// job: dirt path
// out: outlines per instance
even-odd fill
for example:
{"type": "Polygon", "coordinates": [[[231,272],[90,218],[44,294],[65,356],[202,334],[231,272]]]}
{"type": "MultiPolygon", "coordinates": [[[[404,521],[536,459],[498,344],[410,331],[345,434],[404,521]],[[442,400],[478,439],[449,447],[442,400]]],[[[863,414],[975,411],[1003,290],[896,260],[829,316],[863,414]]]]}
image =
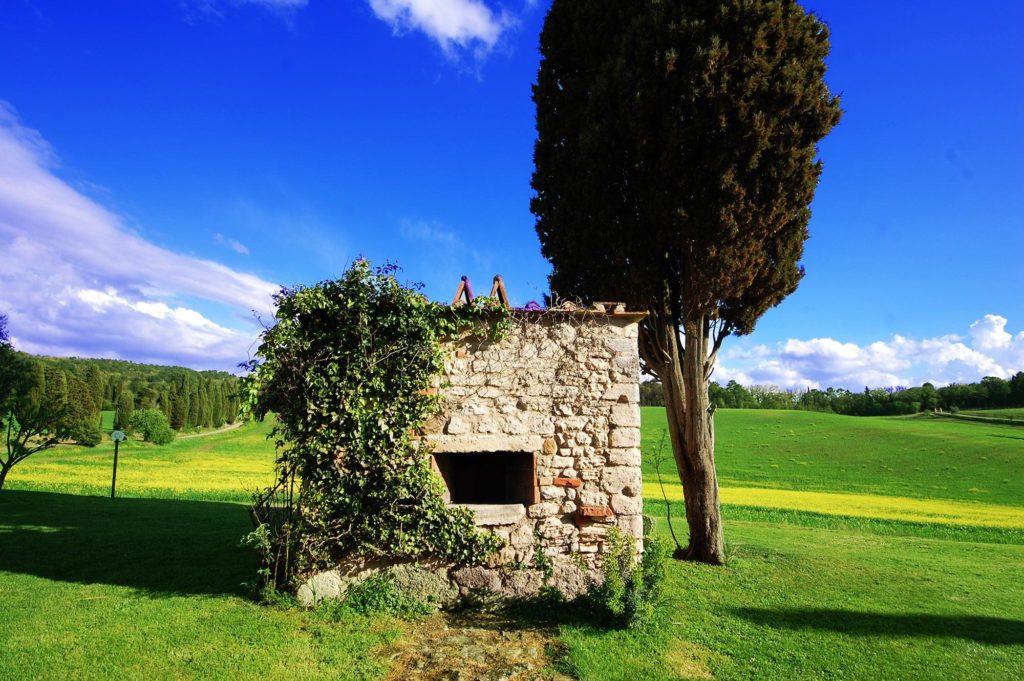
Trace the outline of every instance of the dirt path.
{"type": "Polygon", "coordinates": [[[243,421],[236,421],[236,422],[222,427],[218,429],[203,432],[184,435],[180,435],[177,439],[185,439],[201,437],[218,434],[239,428],[243,425],[243,421]]]}
{"type": "Polygon", "coordinates": [[[389,681],[571,681],[572,677],[553,670],[553,666],[564,654],[564,650],[551,631],[524,627],[513,620],[491,613],[453,614],[441,613],[416,623],[415,628],[394,646],[391,657],[393,665],[389,681]]]}

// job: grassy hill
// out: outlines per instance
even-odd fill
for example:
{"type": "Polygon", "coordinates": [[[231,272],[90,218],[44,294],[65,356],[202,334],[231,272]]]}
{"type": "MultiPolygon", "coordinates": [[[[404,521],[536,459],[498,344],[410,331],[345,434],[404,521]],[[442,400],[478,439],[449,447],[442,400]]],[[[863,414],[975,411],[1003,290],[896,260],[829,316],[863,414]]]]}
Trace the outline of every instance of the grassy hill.
{"type": "Polygon", "coordinates": [[[995,418],[1007,418],[1024,420],[1024,407],[1017,407],[1015,408],[993,409],[971,410],[965,410],[962,413],[974,416],[979,416],[995,418]]]}
{"type": "MultiPolygon", "coordinates": [[[[934,679],[1017,679],[1024,666],[1024,438],[1017,427],[935,419],[860,418],[787,411],[720,410],[715,418],[730,565],[722,569],[672,562],[661,620],[645,633],[606,631],[582,622],[552,622],[565,648],[562,666],[580,679],[934,679]]],[[[384,678],[393,644],[419,627],[442,627],[444,622],[405,623],[379,617],[328,621],[322,613],[255,605],[240,584],[253,578],[253,553],[237,544],[249,525],[244,505],[249,490],[268,481],[273,457],[266,424],[250,424],[231,431],[184,439],[162,448],[135,441],[122,448],[117,500],[107,499],[112,451],[108,442],[92,450],[66,448],[40,455],[16,468],[0,498],[0,617],[7,633],[0,638],[0,678],[384,678]]],[[[646,512],[664,516],[652,460],[665,420],[658,408],[643,411],[646,512]]],[[[680,488],[668,452],[662,476],[676,517],[682,517],[680,488]]],[[[662,516],[657,533],[669,540],[662,516]]]]}
{"type": "MultiPolygon", "coordinates": [[[[920,417],[856,417],[791,410],[719,410],[716,414],[716,462],[722,487],[762,487],[806,491],[847,492],[929,499],[967,500],[995,504],[1021,504],[1024,492],[1024,432],[1015,427],[920,417]]],[[[648,449],[656,445],[666,425],[663,408],[643,408],[644,445],[648,449]]],[[[645,472],[650,478],[652,458],[645,456],[645,472]]],[[[667,464],[663,471],[671,473],[667,464]]]]}

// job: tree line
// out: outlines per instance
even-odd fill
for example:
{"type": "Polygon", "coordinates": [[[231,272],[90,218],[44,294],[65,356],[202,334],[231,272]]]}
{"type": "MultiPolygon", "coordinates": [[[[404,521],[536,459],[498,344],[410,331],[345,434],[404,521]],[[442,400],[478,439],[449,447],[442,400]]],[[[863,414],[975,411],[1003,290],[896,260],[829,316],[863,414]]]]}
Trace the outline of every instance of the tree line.
{"type": "Polygon", "coordinates": [[[12,467],[34,453],[65,443],[94,446],[102,440],[104,430],[103,411],[114,411],[113,428],[138,434],[148,441],[163,445],[174,439],[176,431],[218,427],[236,420],[239,410],[237,378],[224,372],[208,371],[200,372],[180,367],[148,365],[116,360],[42,357],[19,352],[12,346],[7,331],[7,317],[0,313],[0,428],[5,446],[0,451],[0,489],[12,467]]]}
{"type": "Polygon", "coordinates": [[[238,413],[237,378],[224,372],[210,371],[199,372],[188,368],[139,364],[120,360],[40,357],[23,355],[33,379],[35,394],[51,403],[67,405],[67,418],[72,427],[74,441],[83,445],[96,444],[101,436],[101,411],[114,411],[114,428],[129,431],[135,411],[156,410],[164,415],[171,429],[181,432],[202,428],[215,428],[235,421],[238,413]]]}
{"type": "Polygon", "coordinates": [[[202,428],[216,428],[235,421],[238,415],[237,378],[225,372],[211,371],[200,372],[182,367],[148,365],[118,360],[34,356],[15,351],[5,341],[2,375],[4,393],[22,393],[24,407],[36,410],[44,408],[60,415],[60,425],[65,439],[81,445],[94,446],[100,442],[103,432],[102,411],[114,411],[114,429],[144,432],[153,428],[152,417],[138,412],[160,412],[172,431],[187,431],[202,428]],[[133,416],[138,426],[133,428],[133,416]]]}
{"type": "MultiPolygon", "coordinates": [[[[997,377],[986,377],[975,383],[949,385],[937,388],[932,383],[925,383],[919,387],[865,388],[863,392],[855,392],[840,388],[787,390],[771,385],[758,385],[747,387],[730,380],[724,387],[715,381],[709,384],[709,396],[712,406],[723,408],[756,409],[794,409],[860,416],[903,415],[931,411],[937,409],[954,412],[965,409],[991,409],[1024,406],[1024,370],[1007,380],[997,377]]],[[[654,380],[641,384],[641,404],[645,406],[663,406],[663,392],[660,384],[654,380]]]]}

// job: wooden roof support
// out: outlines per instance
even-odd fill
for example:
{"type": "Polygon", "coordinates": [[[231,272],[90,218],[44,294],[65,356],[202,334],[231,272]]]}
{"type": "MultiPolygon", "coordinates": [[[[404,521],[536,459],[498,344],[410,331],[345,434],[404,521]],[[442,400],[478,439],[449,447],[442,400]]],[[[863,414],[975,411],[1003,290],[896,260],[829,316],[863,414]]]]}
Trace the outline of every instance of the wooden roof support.
{"type": "Polygon", "coordinates": [[[470,281],[467,275],[462,275],[460,282],[455,295],[452,301],[452,306],[456,306],[471,303],[473,299],[473,295],[470,281]]]}
{"type": "Polygon", "coordinates": [[[495,275],[490,295],[492,299],[496,297],[499,302],[505,307],[509,307],[509,301],[501,275],[495,275]]]}

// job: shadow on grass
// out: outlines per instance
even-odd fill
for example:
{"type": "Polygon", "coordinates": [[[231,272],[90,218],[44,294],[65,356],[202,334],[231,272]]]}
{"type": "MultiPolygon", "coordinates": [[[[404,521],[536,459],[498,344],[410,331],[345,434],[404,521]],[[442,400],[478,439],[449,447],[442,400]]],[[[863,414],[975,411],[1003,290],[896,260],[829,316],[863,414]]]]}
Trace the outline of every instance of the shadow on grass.
{"type": "Polygon", "coordinates": [[[131,587],[155,596],[242,593],[241,584],[255,576],[255,553],[238,545],[240,539],[251,527],[245,507],[239,504],[163,499],[106,498],[0,489],[0,571],[32,575],[58,581],[106,584],[131,587]]]}
{"type": "Polygon", "coordinates": [[[982,616],[954,616],[923,614],[889,614],[827,609],[804,609],[778,610],[744,608],[733,610],[740,617],[759,625],[789,629],[811,629],[831,631],[854,636],[863,636],[957,638],[993,645],[1015,645],[1024,644],[1024,621],[982,616]]]}

